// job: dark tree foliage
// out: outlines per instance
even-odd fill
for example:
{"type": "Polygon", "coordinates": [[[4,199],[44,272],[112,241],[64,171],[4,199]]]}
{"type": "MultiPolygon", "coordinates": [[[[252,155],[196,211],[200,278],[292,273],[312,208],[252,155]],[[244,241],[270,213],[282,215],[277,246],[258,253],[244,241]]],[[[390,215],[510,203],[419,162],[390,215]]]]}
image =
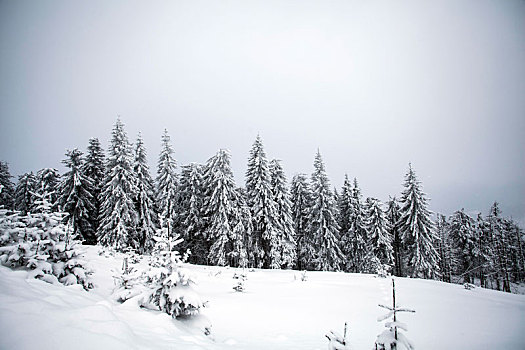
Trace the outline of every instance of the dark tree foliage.
{"type": "Polygon", "coordinates": [[[291,186],[292,219],[294,224],[295,238],[297,250],[297,264],[296,266],[298,270],[310,270],[314,268],[311,264],[315,257],[315,251],[313,247],[313,240],[310,232],[308,229],[308,224],[311,207],[311,200],[312,194],[305,174],[298,174],[293,177],[291,186]]]}
{"type": "Polygon", "coordinates": [[[34,207],[35,196],[36,190],[36,179],[32,171],[19,176],[18,182],[15,191],[15,209],[21,212],[22,215],[25,215],[31,211],[34,207]]]}
{"type": "Polygon", "coordinates": [[[0,208],[10,209],[14,209],[15,197],[15,188],[13,183],[11,180],[12,176],[9,171],[8,163],[0,161],[0,208]]]}
{"type": "Polygon", "coordinates": [[[105,170],[105,155],[98,138],[90,138],[82,169],[85,176],[91,180],[92,185],[92,209],[89,215],[89,220],[92,228],[97,232],[99,228],[101,209],[101,204],[102,200],[101,195],[102,187],[104,182],[105,170]]]}
{"type": "Polygon", "coordinates": [[[69,169],[62,177],[62,181],[60,185],[60,191],[59,204],[63,211],[69,214],[66,218],[68,223],[72,229],[75,236],[82,240],[85,244],[96,244],[97,242],[95,231],[92,225],[90,216],[93,212],[93,185],[90,178],[83,173],[83,165],[82,152],[76,149],[66,152],[66,158],[61,162],[69,169]]]}

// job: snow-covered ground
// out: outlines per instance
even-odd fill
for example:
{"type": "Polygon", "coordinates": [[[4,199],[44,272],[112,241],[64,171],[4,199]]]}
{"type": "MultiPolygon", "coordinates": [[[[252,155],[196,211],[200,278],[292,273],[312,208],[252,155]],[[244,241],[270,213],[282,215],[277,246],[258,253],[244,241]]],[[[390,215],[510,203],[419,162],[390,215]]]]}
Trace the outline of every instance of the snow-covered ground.
{"type": "MultiPolygon", "coordinates": [[[[117,271],[122,263],[122,256],[98,256],[99,247],[88,247],[86,254],[95,272],[93,278],[97,287],[88,293],[77,286],[64,287],[26,279],[27,273],[0,266],[0,349],[245,349],[327,349],[327,341],[323,334],[333,329],[341,333],[345,322],[349,324],[350,345],[352,349],[371,349],[376,337],[384,328],[376,319],[385,312],[377,304],[391,304],[391,280],[367,275],[326,272],[307,272],[307,281],[301,281],[301,272],[260,270],[247,272],[246,291],[241,293],[232,290],[237,281],[232,278],[237,269],[186,265],[200,282],[196,289],[209,303],[202,316],[192,320],[178,321],[163,313],[141,309],[133,299],[121,305],[110,298],[114,286],[112,269],[117,271]],[[212,336],[206,337],[201,328],[208,322],[212,323],[212,336]]],[[[401,314],[400,320],[408,324],[409,330],[406,335],[418,349],[525,349],[525,296],[505,293],[477,288],[468,291],[461,286],[426,280],[396,278],[397,304],[416,309],[416,314],[401,314]]],[[[139,266],[146,267],[146,260],[139,266]]]]}

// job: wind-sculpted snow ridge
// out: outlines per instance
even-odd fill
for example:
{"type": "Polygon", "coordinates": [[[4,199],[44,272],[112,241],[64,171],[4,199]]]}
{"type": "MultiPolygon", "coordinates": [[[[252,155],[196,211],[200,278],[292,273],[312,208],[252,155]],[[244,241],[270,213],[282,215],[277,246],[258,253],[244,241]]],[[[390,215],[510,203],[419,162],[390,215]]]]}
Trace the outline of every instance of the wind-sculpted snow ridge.
{"type": "MultiPolygon", "coordinates": [[[[390,304],[392,300],[391,279],[380,278],[373,275],[308,271],[308,279],[302,280],[300,271],[247,269],[202,266],[185,264],[185,268],[199,281],[195,289],[207,304],[200,317],[187,319],[174,319],[164,312],[141,309],[136,297],[119,304],[112,296],[115,287],[113,274],[121,268],[124,255],[120,253],[98,254],[101,247],[87,247],[86,257],[93,269],[94,289],[85,292],[80,285],[74,286],[52,285],[39,280],[29,279],[27,271],[16,271],[0,266],[0,349],[198,349],[223,350],[302,349],[309,350],[326,349],[328,344],[324,335],[331,330],[339,330],[347,322],[347,339],[349,349],[372,349],[377,336],[385,329],[376,319],[383,314],[376,304],[390,304]],[[232,289],[236,281],[233,277],[235,273],[247,275],[244,292],[239,293],[232,289]],[[203,335],[202,325],[208,322],[212,324],[210,336],[203,335]]],[[[428,280],[396,278],[396,303],[400,306],[414,308],[417,312],[408,316],[401,314],[398,321],[409,324],[408,336],[417,350],[460,349],[525,349],[525,296],[478,288],[467,290],[463,286],[428,280]]],[[[142,271],[148,270],[148,258],[143,258],[135,266],[142,271]]]]}

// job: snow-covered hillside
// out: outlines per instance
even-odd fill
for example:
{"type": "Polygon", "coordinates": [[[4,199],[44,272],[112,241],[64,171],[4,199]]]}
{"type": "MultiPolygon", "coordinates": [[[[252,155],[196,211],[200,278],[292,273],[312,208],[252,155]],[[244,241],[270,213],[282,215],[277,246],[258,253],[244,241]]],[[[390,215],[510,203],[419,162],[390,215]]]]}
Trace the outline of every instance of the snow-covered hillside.
{"type": "MultiPolygon", "coordinates": [[[[269,349],[326,349],[327,341],[323,334],[332,329],[341,332],[345,322],[349,323],[350,345],[352,349],[371,349],[377,336],[384,328],[376,319],[384,313],[376,304],[391,304],[391,280],[367,275],[327,272],[308,272],[306,281],[301,280],[301,273],[296,271],[266,270],[247,271],[246,290],[242,293],[232,290],[237,281],[232,278],[237,269],[186,265],[200,283],[196,288],[208,305],[201,316],[191,320],[179,321],[164,313],[140,309],[134,298],[121,305],[110,298],[114,285],[112,277],[122,264],[122,255],[111,256],[97,255],[101,247],[88,247],[86,255],[95,271],[93,278],[97,287],[88,293],[79,286],[58,286],[35,280],[26,280],[27,272],[16,271],[0,266],[0,349],[269,349]],[[212,336],[205,336],[201,330],[209,321],[212,325],[212,336]]],[[[416,314],[402,314],[399,319],[408,324],[409,330],[406,334],[418,349],[525,349],[525,296],[505,293],[477,288],[468,291],[462,286],[427,280],[396,278],[397,304],[416,309],[416,314]]],[[[139,267],[147,267],[145,259],[139,267]]]]}

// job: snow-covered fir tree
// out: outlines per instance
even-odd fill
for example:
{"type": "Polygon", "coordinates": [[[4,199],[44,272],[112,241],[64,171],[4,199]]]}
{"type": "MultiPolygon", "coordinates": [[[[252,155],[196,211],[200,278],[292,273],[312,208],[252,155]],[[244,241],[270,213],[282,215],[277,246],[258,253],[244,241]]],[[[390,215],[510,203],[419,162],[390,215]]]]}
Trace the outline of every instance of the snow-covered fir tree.
{"type": "Polygon", "coordinates": [[[136,234],[135,239],[138,241],[133,244],[141,253],[152,251],[153,243],[152,238],[156,231],[157,218],[154,208],[155,203],[154,198],[154,185],[149,170],[146,157],[146,151],[141,134],[139,133],[135,146],[134,166],[133,166],[136,189],[134,198],[137,215],[136,234]]]}
{"type": "Polygon", "coordinates": [[[431,213],[427,208],[427,202],[426,195],[421,189],[421,183],[417,178],[410,163],[409,168],[405,178],[404,189],[401,195],[400,204],[401,207],[399,220],[402,237],[406,251],[406,260],[407,272],[413,277],[417,277],[432,278],[439,275],[439,257],[434,246],[436,238],[433,232],[434,228],[434,224],[431,219],[431,213]]]}
{"type": "Polygon", "coordinates": [[[89,220],[93,229],[97,232],[99,227],[99,222],[101,211],[101,205],[102,199],[101,193],[104,182],[105,170],[105,155],[98,138],[90,138],[86,153],[82,170],[85,176],[89,178],[93,184],[92,193],[92,210],[89,216],[89,220]]]}
{"type": "Polygon", "coordinates": [[[209,192],[206,213],[208,220],[207,234],[208,238],[212,243],[210,248],[209,259],[211,263],[221,266],[237,266],[238,257],[242,251],[235,251],[234,247],[242,249],[242,237],[235,237],[238,242],[234,242],[233,231],[237,214],[236,188],[230,164],[230,155],[228,151],[220,149],[217,154],[208,160],[204,177],[206,186],[209,192]]]}
{"type": "Polygon", "coordinates": [[[195,264],[206,264],[208,261],[209,245],[206,236],[204,214],[205,216],[204,199],[203,166],[200,164],[193,163],[182,166],[178,195],[179,208],[178,212],[179,218],[179,229],[184,240],[181,244],[181,250],[185,251],[189,249],[191,253],[188,261],[195,264]]]}
{"type": "Polygon", "coordinates": [[[371,270],[368,272],[379,273],[384,273],[390,271],[392,267],[393,259],[392,239],[389,232],[389,226],[383,210],[381,201],[374,198],[367,198],[366,205],[366,214],[365,227],[368,239],[368,245],[370,248],[370,252],[369,256],[373,260],[375,260],[380,264],[374,263],[371,270]]]}
{"type": "Polygon", "coordinates": [[[491,269],[491,241],[487,223],[482,214],[483,213],[478,213],[476,220],[475,234],[476,234],[478,244],[480,253],[478,257],[478,266],[480,266],[477,271],[477,274],[480,282],[480,286],[487,288],[490,288],[489,282],[490,278],[489,277],[491,269]]]}
{"type": "Polygon", "coordinates": [[[365,225],[365,215],[362,201],[362,197],[358,182],[356,178],[354,178],[352,187],[351,206],[351,229],[350,227],[353,244],[353,248],[350,270],[352,272],[356,272],[360,273],[365,271],[366,258],[369,252],[368,241],[365,225]]]}
{"type": "Polygon", "coordinates": [[[314,162],[314,171],[311,177],[312,195],[312,204],[309,221],[309,229],[313,239],[316,252],[315,263],[316,270],[327,271],[339,271],[342,260],[342,254],[339,247],[338,240],[338,226],[335,216],[335,206],[334,199],[321,155],[318,149],[314,162]]]}
{"type": "Polygon", "coordinates": [[[452,240],[450,236],[449,224],[445,216],[441,214],[437,214],[436,227],[436,234],[439,239],[437,242],[437,249],[439,256],[439,264],[442,280],[445,282],[452,282],[452,275],[455,269],[456,264],[456,260],[454,252],[453,244],[452,240]]]}
{"type": "Polygon", "coordinates": [[[398,276],[403,276],[403,249],[399,224],[400,212],[399,214],[400,208],[398,202],[395,196],[390,198],[387,204],[386,217],[388,221],[389,230],[390,236],[392,240],[393,258],[393,275],[398,276]]]}
{"type": "Polygon", "coordinates": [[[453,248],[458,261],[456,274],[462,276],[465,283],[472,283],[474,278],[475,272],[474,268],[476,268],[475,264],[478,260],[479,248],[477,241],[477,237],[475,233],[475,223],[474,219],[464,212],[464,208],[453,213],[450,218],[448,228],[450,232],[450,237],[453,243],[453,248]]]}
{"type": "Polygon", "coordinates": [[[96,244],[97,240],[95,230],[92,226],[90,216],[93,212],[93,185],[90,179],[83,172],[82,161],[82,152],[75,148],[75,149],[66,152],[66,158],[62,163],[69,169],[62,177],[62,181],[60,185],[60,191],[59,204],[63,211],[69,214],[67,218],[68,222],[74,234],[87,244],[96,244]]]}
{"type": "Polygon", "coordinates": [[[32,171],[19,176],[18,182],[15,189],[15,209],[19,211],[24,215],[28,213],[33,209],[34,205],[34,194],[36,191],[36,179],[32,171]]]}
{"type": "Polygon", "coordinates": [[[291,189],[292,219],[293,219],[297,252],[297,264],[296,266],[298,270],[310,270],[315,267],[310,265],[315,259],[315,251],[312,238],[309,230],[308,229],[308,223],[311,206],[311,193],[306,174],[297,174],[292,178],[291,189]]]}
{"type": "Polygon", "coordinates": [[[122,122],[118,118],[112,132],[112,136],[108,152],[105,180],[102,195],[101,217],[99,233],[99,242],[105,246],[109,246],[121,251],[128,247],[136,248],[136,233],[135,229],[138,218],[133,199],[137,192],[137,188],[135,182],[133,168],[133,157],[130,144],[122,122]]]}
{"type": "Polygon", "coordinates": [[[354,237],[352,229],[353,208],[352,201],[352,184],[347,175],[345,173],[345,177],[338,202],[337,201],[339,212],[339,221],[338,219],[340,234],[340,238],[339,242],[341,251],[344,258],[341,268],[346,271],[351,271],[351,268],[353,259],[354,237]]]}
{"type": "Polygon", "coordinates": [[[10,230],[6,231],[2,230],[0,253],[0,263],[15,268],[26,268],[30,270],[28,276],[50,283],[67,285],[80,284],[87,290],[93,287],[89,278],[91,271],[86,267],[86,263],[82,256],[82,251],[76,240],[70,227],[63,223],[67,213],[59,212],[52,212],[52,207],[47,195],[35,193],[35,213],[30,213],[26,216],[20,217],[16,215],[10,217],[10,230]]]}
{"type": "Polygon", "coordinates": [[[246,174],[246,187],[248,202],[252,215],[253,225],[252,250],[256,266],[267,268],[280,268],[281,264],[281,250],[279,244],[278,215],[271,188],[271,177],[269,166],[260,136],[258,135],[252,147],[248,161],[248,166],[246,174]]]}
{"type": "Polygon", "coordinates": [[[233,236],[234,247],[233,250],[235,252],[236,266],[244,268],[250,266],[248,265],[254,266],[253,254],[250,255],[251,251],[251,240],[253,229],[250,209],[247,204],[246,193],[243,188],[236,188],[236,216],[234,221],[233,236]]]}
{"type": "MultiPolygon", "coordinates": [[[[36,185],[35,189],[36,193],[42,196],[46,197],[47,201],[50,203],[52,211],[58,211],[58,201],[59,193],[60,175],[57,169],[53,168],[43,168],[38,171],[36,175],[36,185]]],[[[34,206],[34,211],[38,211],[38,206],[34,206]]]]}
{"type": "Polygon", "coordinates": [[[161,149],[158,162],[156,185],[156,200],[159,214],[163,216],[166,219],[162,222],[168,230],[170,236],[173,232],[173,226],[176,214],[177,194],[178,180],[176,172],[176,162],[168,131],[165,129],[161,139],[161,149]]]}
{"type": "Polygon", "coordinates": [[[177,249],[177,245],[181,242],[177,233],[172,233],[168,235],[168,225],[163,224],[163,218],[161,215],[160,219],[162,228],[158,230],[154,239],[156,243],[154,248],[152,257],[151,268],[147,275],[147,282],[151,287],[151,292],[142,299],[141,305],[150,309],[163,311],[175,318],[196,315],[204,305],[200,297],[193,289],[194,281],[187,271],[179,266],[181,262],[180,254],[177,249]]]}
{"type": "Polygon", "coordinates": [[[511,293],[510,280],[510,262],[508,237],[504,228],[504,221],[502,217],[498,202],[494,202],[490,209],[489,214],[486,219],[488,229],[490,238],[490,262],[492,275],[494,276],[496,284],[496,289],[511,293]]]}
{"type": "Polygon", "coordinates": [[[13,182],[11,181],[12,175],[10,174],[8,165],[6,162],[0,161],[0,208],[13,209],[15,200],[15,188],[13,182]]]}
{"type": "Polygon", "coordinates": [[[296,245],[294,237],[294,231],[291,208],[291,204],[288,192],[287,181],[282,167],[279,161],[274,159],[270,162],[269,169],[270,167],[272,191],[277,212],[277,224],[279,228],[280,234],[279,238],[281,251],[281,267],[289,269],[295,265],[296,257],[296,245]]]}

